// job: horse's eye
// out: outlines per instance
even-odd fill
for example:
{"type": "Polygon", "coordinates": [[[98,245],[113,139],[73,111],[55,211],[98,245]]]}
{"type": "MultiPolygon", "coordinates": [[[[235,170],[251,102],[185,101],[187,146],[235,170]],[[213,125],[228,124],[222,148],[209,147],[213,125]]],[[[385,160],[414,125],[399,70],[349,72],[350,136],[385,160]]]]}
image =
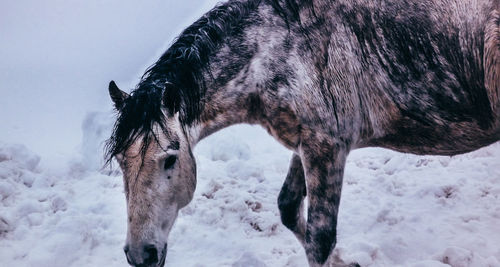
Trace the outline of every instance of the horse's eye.
{"type": "Polygon", "coordinates": [[[167,157],[164,164],[164,169],[167,170],[171,168],[172,168],[175,163],[177,159],[177,156],[175,155],[171,155],[167,157]]]}

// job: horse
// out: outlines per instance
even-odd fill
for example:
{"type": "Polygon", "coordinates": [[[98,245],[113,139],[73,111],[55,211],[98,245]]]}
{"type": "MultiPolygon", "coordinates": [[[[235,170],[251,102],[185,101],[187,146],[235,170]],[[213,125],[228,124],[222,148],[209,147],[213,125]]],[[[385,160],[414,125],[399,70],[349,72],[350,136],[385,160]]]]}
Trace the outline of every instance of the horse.
{"type": "Polygon", "coordinates": [[[261,125],[279,142],[293,152],[289,169],[277,201],[282,223],[293,232],[303,246],[310,266],[354,266],[332,256],[336,243],[336,227],[346,158],[351,150],[373,146],[422,155],[454,155],[471,151],[498,141],[500,137],[500,5],[498,0],[245,0],[230,0],[213,8],[181,33],[159,59],[146,71],[130,94],[120,90],[112,80],[107,88],[118,114],[113,131],[106,144],[106,159],[109,164],[115,157],[123,173],[128,219],[127,239],[124,249],[129,264],[135,266],[164,266],[167,252],[167,238],[179,211],[191,201],[196,185],[196,166],[192,151],[197,142],[221,129],[234,124],[244,123],[261,125]]]}

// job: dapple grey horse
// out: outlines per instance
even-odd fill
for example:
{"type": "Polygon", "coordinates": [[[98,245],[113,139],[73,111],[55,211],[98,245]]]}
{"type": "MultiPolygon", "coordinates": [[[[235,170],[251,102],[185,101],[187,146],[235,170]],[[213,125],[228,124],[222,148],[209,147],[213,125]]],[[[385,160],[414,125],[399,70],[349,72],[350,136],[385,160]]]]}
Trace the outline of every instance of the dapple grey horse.
{"type": "Polygon", "coordinates": [[[179,210],[191,201],[196,184],[196,168],[192,151],[197,142],[220,129],[238,123],[260,124],[278,141],[294,152],[289,171],[278,198],[278,204],[283,224],[293,232],[304,247],[310,266],[342,265],[331,256],[336,243],[336,228],[345,162],[350,150],[358,148],[376,146],[414,154],[453,155],[471,151],[500,140],[500,8],[497,0],[232,0],[214,8],[182,32],[169,49],[148,69],[135,89],[128,95],[111,82],[108,90],[119,114],[113,132],[107,144],[108,162],[115,156],[123,172],[128,211],[128,230],[125,251],[129,264],[136,266],[164,266],[167,249],[167,238],[179,210]],[[308,200],[306,221],[302,208],[305,196],[308,200]]]}

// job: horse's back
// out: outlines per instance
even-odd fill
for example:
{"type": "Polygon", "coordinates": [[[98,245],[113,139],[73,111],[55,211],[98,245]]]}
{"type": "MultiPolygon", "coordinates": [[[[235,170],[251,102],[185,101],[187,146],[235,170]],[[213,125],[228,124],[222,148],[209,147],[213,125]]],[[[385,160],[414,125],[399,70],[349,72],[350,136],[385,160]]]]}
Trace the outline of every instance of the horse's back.
{"type": "MultiPolygon", "coordinates": [[[[496,141],[500,138],[500,39],[498,1],[421,0],[381,1],[360,0],[347,2],[336,7],[336,13],[344,23],[353,33],[361,67],[366,73],[365,81],[360,84],[359,90],[369,95],[376,87],[386,95],[393,108],[390,121],[380,125],[387,127],[382,134],[369,141],[369,145],[379,145],[402,151],[423,154],[453,154],[467,152],[496,141]]],[[[377,110],[382,113],[388,110],[377,110]]]]}

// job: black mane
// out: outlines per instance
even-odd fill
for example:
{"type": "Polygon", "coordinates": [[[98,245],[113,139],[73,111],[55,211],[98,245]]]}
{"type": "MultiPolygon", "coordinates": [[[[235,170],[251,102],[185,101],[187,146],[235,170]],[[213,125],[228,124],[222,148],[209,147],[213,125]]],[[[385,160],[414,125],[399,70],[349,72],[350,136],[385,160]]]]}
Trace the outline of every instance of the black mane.
{"type": "Polygon", "coordinates": [[[180,118],[183,123],[189,124],[196,120],[201,112],[202,106],[200,102],[206,90],[204,73],[211,77],[208,63],[211,55],[216,52],[220,44],[236,29],[240,26],[242,22],[259,4],[261,0],[249,0],[247,1],[231,1],[217,6],[204,15],[200,19],[184,30],[167,51],[145,72],[137,90],[147,90],[151,87],[165,88],[167,82],[173,85],[168,88],[167,97],[165,103],[168,110],[173,113],[178,111],[182,112],[180,118]]]}
{"type": "Polygon", "coordinates": [[[167,51],[160,57],[158,61],[148,68],[137,87],[126,100],[123,107],[121,108],[110,139],[106,142],[106,159],[108,164],[112,157],[126,150],[134,141],[143,136],[143,146],[140,152],[144,154],[150,142],[156,138],[153,132],[153,125],[157,124],[165,132],[165,118],[161,109],[163,105],[171,115],[179,111],[181,123],[185,125],[189,125],[198,119],[203,106],[201,102],[206,90],[205,77],[211,77],[208,67],[209,57],[216,52],[220,45],[257,7],[261,0],[249,0],[247,1],[231,1],[218,5],[182,32],[167,51]]]}
{"type": "Polygon", "coordinates": [[[285,21],[288,27],[290,27],[290,23],[295,22],[301,25],[302,23],[300,16],[300,10],[304,8],[309,8],[313,17],[317,19],[317,15],[315,14],[313,0],[269,0],[270,4],[273,8],[276,13],[285,21]]]}

